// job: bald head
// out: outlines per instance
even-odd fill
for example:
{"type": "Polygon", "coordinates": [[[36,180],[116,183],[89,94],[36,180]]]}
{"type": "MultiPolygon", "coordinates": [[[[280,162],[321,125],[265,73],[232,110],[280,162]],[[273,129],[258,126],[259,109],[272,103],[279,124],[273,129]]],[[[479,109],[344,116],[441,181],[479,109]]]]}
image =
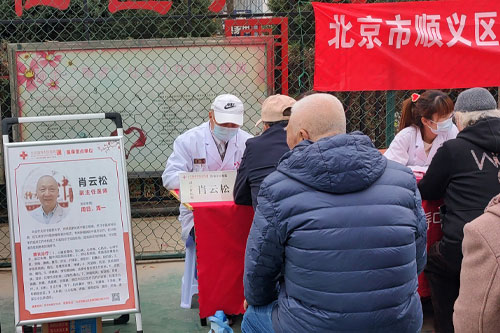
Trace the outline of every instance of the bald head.
{"type": "Polygon", "coordinates": [[[38,188],[44,185],[50,185],[57,186],[57,182],[54,177],[53,177],[49,175],[45,175],[41,177],[40,177],[37,183],[37,188],[38,188]]]}
{"type": "Polygon", "coordinates": [[[292,108],[292,112],[287,129],[287,143],[292,150],[297,144],[303,140],[310,140],[315,142],[325,137],[346,133],[346,120],[343,106],[337,98],[331,95],[322,93],[318,93],[306,97],[295,103],[292,108]]]}

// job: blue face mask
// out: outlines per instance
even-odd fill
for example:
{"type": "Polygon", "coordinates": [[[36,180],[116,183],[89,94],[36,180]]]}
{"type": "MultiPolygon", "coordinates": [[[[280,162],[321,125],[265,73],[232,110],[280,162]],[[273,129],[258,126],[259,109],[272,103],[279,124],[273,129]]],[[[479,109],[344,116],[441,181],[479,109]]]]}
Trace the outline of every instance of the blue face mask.
{"type": "Polygon", "coordinates": [[[445,134],[452,129],[453,125],[453,122],[451,116],[449,119],[439,122],[437,122],[430,120],[431,122],[436,123],[437,127],[437,129],[434,129],[429,126],[429,128],[432,132],[433,133],[437,135],[441,134],[445,134]]]}
{"type": "Polygon", "coordinates": [[[216,124],[214,124],[214,128],[213,133],[218,139],[224,142],[227,142],[237,134],[238,130],[238,128],[229,128],[220,126],[216,124]]]}

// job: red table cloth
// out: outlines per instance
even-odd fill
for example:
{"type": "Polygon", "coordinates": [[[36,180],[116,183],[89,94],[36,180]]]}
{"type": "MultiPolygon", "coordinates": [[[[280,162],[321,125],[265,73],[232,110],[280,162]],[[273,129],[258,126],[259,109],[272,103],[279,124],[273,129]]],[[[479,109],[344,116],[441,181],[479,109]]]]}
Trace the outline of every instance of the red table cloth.
{"type": "Polygon", "coordinates": [[[234,202],[213,202],[211,203],[192,203],[194,218],[197,260],[198,284],[199,295],[198,299],[199,303],[200,318],[205,318],[214,314],[218,310],[222,310],[227,314],[244,314],[243,303],[244,299],[243,278],[245,252],[246,244],[253,218],[254,212],[252,207],[235,205],[234,202]]]}
{"type": "MultiPolygon", "coordinates": [[[[252,222],[254,213],[252,207],[236,205],[232,202],[213,202],[209,203],[194,203],[190,204],[193,210],[197,252],[197,262],[200,318],[205,318],[212,315],[218,310],[222,310],[227,314],[239,314],[244,313],[243,304],[244,299],[243,280],[244,263],[246,243],[252,222]]],[[[428,227],[427,234],[427,249],[442,238],[442,234],[439,211],[442,200],[434,201],[423,200],[422,205],[426,214],[428,227]]],[[[430,297],[429,285],[423,273],[419,275],[419,286],[418,291],[421,297],[430,297]]],[[[416,174],[417,182],[422,178],[422,174],[416,174]]]]}
{"type": "MultiPolygon", "coordinates": [[[[441,223],[439,211],[439,207],[443,204],[443,200],[422,200],[422,204],[426,217],[428,227],[427,234],[427,251],[429,251],[430,246],[441,239],[443,234],[442,233],[441,223]]],[[[430,288],[428,282],[423,272],[418,277],[419,286],[418,290],[420,297],[431,297],[430,288]]],[[[424,174],[415,174],[417,182],[421,180],[424,174]]]]}

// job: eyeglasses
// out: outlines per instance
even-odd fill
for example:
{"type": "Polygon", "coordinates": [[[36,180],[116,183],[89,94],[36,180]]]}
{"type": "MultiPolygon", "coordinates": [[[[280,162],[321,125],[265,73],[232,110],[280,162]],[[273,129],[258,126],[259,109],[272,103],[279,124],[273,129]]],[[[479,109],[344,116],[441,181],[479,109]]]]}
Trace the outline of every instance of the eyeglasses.
{"type": "Polygon", "coordinates": [[[438,122],[431,120],[433,119],[427,119],[433,123],[437,124],[441,122],[446,121],[450,119],[452,119],[453,123],[455,120],[455,111],[453,111],[450,116],[446,119],[438,122]]]}

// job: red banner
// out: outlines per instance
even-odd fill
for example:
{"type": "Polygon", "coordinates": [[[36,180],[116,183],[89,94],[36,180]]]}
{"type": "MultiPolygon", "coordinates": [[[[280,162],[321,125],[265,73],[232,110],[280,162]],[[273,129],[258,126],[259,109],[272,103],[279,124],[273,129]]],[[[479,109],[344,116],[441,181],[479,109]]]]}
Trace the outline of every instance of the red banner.
{"type": "Polygon", "coordinates": [[[478,86],[500,86],[500,2],[480,0],[476,1],[434,1],[362,4],[343,4],[313,3],[316,23],[316,33],[314,89],[320,91],[397,90],[459,88],[478,86]]]}

